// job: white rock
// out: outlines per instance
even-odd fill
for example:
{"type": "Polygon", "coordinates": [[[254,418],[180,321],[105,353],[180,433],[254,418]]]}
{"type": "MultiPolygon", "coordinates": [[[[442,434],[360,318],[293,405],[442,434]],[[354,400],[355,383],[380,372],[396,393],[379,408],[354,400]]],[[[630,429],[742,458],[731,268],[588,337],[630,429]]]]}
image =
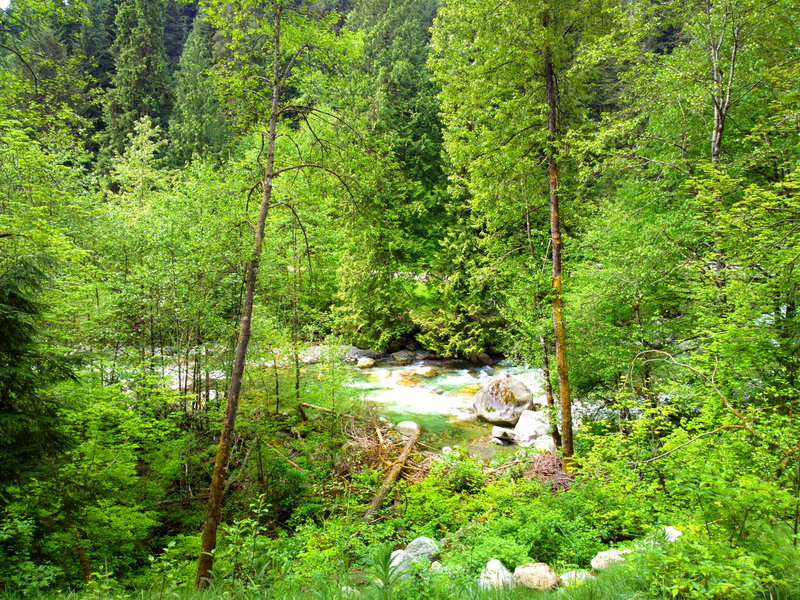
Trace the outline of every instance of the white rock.
{"type": "Polygon", "coordinates": [[[390,560],[390,572],[396,573],[405,570],[410,562],[410,558],[405,550],[396,550],[391,553],[390,560]]]}
{"type": "Polygon", "coordinates": [[[545,411],[524,410],[521,414],[517,423],[513,430],[517,443],[522,443],[549,434],[549,420],[545,411]]]}
{"type": "Polygon", "coordinates": [[[369,357],[361,357],[357,359],[356,367],[363,369],[367,369],[372,368],[376,366],[376,361],[369,357]]]}
{"type": "Polygon", "coordinates": [[[681,531],[671,526],[667,526],[662,529],[666,541],[672,543],[676,541],[683,535],[681,531]]]}
{"type": "Polygon", "coordinates": [[[342,597],[345,598],[353,598],[360,597],[361,593],[356,589],[346,585],[341,587],[342,597]]]}
{"type": "Polygon", "coordinates": [[[439,546],[434,540],[428,537],[423,536],[415,539],[407,545],[405,552],[410,556],[411,560],[418,560],[422,559],[433,560],[439,553],[439,546]]]}
{"type": "Polygon", "coordinates": [[[441,449],[441,454],[446,456],[452,454],[453,452],[453,448],[448,446],[446,446],[441,449]]]}
{"type": "Polygon", "coordinates": [[[515,439],[514,434],[514,430],[498,426],[494,426],[491,432],[492,442],[506,445],[514,443],[515,439]]]}
{"type": "Polygon", "coordinates": [[[610,549],[605,551],[600,552],[592,559],[590,564],[594,570],[602,570],[615,563],[625,562],[624,555],[633,551],[627,550],[610,549]]]}
{"type": "Polygon", "coordinates": [[[547,435],[543,436],[540,436],[517,445],[526,448],[534,448],[546,452],[556,453],[556,447],[551,435],[547,435]]]}
{"type": "Polygon", "coordinates": [[[409,437],[417,433],[420,427],[418,424],[412,421],[404,421],[397,424],[396,428],[399,433],[405,436],[409,437]]]}
{"type": "Polygon", "coordinates": [[[480,574],[479,583],[480,588],[485,589],[493,589],[513,586],[513,577],[511,573],[499,559],[490,559],[480,574]]]}
{"type": "Polygon", "coordinates": [[[414,374],[420,377],[426,378],[430,378],[436,376],[438,372],[436,368],[431,366],[424,366],[422,367],[417,367],[412,370],[414,374]]]}
{"type": "Polygon", "coordinates": [[[555,445],[550,434],[550,424],[548,414],[544,411],[525,410],[522,413],[518,422],[513,431],[515,443],[521,447],[528,448],[532,447],[544,451],[555,453],[556,449],[555,445]]]}
{"type": "Polygon", "coordinates": [[[412,564],[428,561],[432,561],[439,553],[439,547],[437,543],[430,538],[422,536],[409,543],[404,550],[396,550],[392,552],[390,560],[390,567],[391,571],[397,574],[407,571],[412,564]]]}
{"type": "Polygon", "coordinates": [[[551,590],[558,586],[559,579],[555,572],[545,563],[525,563],[515,568],[514,575],[514,582],[530,589],[541,590],[551,590]]]}
{"type": "Polygon", "coordinates": [[[593,578],[593,575],[587,571],[572,570],[568,572],[561,575],[560,578],[562,585],[567,586],[587,580],[593,578]]]}

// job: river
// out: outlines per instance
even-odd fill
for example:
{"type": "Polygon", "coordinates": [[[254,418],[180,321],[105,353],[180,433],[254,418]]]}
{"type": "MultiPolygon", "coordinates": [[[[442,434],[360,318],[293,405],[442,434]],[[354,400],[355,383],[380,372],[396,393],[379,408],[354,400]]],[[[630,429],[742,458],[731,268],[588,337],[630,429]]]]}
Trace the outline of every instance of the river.
{"type": "Polygon", "coordinates": [[[384,409],[384,416],[394,423],[406,420],[416,421],[423,426],[423,443],[438,450],[445,446],[460,446],[473,452],[483,454],[490,445],[491,425],[477,420],[472,411],[472,396],[499,370],[507,371],[523,381],[531,390],[535,397],[544,397],[541,370],[501,363],[495,367],[479,367],[463,361],[419,361],[406,366],[381,365],[365,370],[345,385],[362,390],[363,398],[381,405],[384,409]],[[430,367],[435,371],[429,376],[419,375],[428,372],[430,367]]]}

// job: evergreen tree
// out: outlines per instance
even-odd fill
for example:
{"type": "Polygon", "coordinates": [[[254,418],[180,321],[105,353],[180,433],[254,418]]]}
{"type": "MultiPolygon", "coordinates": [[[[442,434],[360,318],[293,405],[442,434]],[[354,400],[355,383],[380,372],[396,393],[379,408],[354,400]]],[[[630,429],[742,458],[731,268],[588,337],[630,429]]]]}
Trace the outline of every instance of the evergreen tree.
{"type": "Polygon", "coordinates": [[[145,0],[125,0],[119,7],[115,21],[117,32],[112,50],[116,71],[111,80],[113,87],[107,93],[104,112],[107,129],[105,133],[105,151],[110,154],[121,154],[124,149],[128,133],[132,131],[134,125],[142,116],[148,116],[159,126],[166,127],[170,106],[169,81],[167,57],[164,44],[164,3],[145,0]]]}
{"type": "MultiPolygon", "coordinates": [[[[7,263],[0,275],[0,426],[3,432],[0,442],[0,476],[5,486],[14,481],[25,472],[36,468],[38,460],[47,455],[51,456],[65,446],[67,439],[61,428],[58,405],[47,391],[48,385],[74,376],[63,360],[48,352],[36,341],[42,309],[35,299],[45,274],[30,260],[7,263]]],[[[0,494],[0,505],[5,499],[0,494]]]]}
{"type": "Polygon", "coordinates": [[[177,70],[185,45],[192,30],[193,24],[198,11],[198,1],[187,1],[167,0],[165,8],[164,43],[171,73],[177,70]]]}
{"type": "Polygon", "coordinates": [[[221,150],[229,139],[230,134],[220,98],[215,89],[209,72],[214,66],[214,45],[215,31],[212,25],[200,16],[195,22],[180,59],[180,68],[177,75],[176,100],[170,124],[170,156],[175,163],[180,164],[192,158],[193,155],[204,156],[216,154],[221,150]]]}
{"type": "Polygon", "coordinates": [[[432,270],[432,258],[437,254],[446,216],[446,185],[441,156],[442,137],[436,96],[438,89],[427,66],[431,27],[436,11],[436,3],[430,0],[357,1],[347,21],[348,27],[365,32],[364,54],[359,68],[350,78],[350,89],[344,94],[356,99],[347,107],[348,119],[363,129],[374,154],[381,157],[381,181],[362,176],[357,210],[343,222],[352,243],[346,250],[349,257],[339,270],[339,327],[355,343],[379,346],[412,335],[417,326],[411,316],[412,309],[425,298],[413,292],[421,286],[413,280],[432,270]]]}
{"type": "Polygon", "coordinates": [[[105,90],[111,86],[111,81],[114,70],[114,56],[112,52],[116,31],[115,20],[120,0],[86,0],[85,7],[85,19],[82,24],[81,39],[82,46],[81,50],[85,58],[84,67],[84,72],[92,78],[91,86],[105,90]]]}

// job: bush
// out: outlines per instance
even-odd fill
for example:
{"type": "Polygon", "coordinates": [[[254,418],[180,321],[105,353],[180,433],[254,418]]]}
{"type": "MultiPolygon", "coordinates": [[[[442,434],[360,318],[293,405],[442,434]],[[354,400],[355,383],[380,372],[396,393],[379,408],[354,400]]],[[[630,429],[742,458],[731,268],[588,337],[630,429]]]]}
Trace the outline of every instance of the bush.
{"type": "Polygon", "coordinates": [[[32,521],[7,516],[0,524],[0,591],[7,595],[18,594],[26,596],[32,593],[46,588],[52,584],[61,573],[56,567],[46,564],[38,564],[31,558],[35,529],[32,521]]]}

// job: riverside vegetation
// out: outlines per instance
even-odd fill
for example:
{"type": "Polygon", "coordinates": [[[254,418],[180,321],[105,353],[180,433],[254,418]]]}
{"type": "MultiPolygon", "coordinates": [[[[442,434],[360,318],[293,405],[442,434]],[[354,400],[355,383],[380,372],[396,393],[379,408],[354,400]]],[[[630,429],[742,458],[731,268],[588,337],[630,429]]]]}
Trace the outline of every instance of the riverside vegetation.
{"type": "Polygon", "coordinates": [[[791,0],[315,0],[13,0],[0,13],[0,554],[0,594],[10,598],[503,598],[800,599],[800,325],[797,308],[800,235],[800,6],[791,0]],[[404,444],[347,382],[355,370],[336,349],[346,344],[394,352],[405,348],[485,364],[503,358],[542,369],[561,469],[547,470],[535,450],[501,448],[492,460],[418,447],[380,508],[366,523],[363,516],[404,444]],[[508,566],[545,561],[557,572],[587,568],[595,553],[611,548],[635,550],[591,581],[548,592],[477,587],[479,572],[494,557],[508,566]],[[443,569],[402,576],[390,568],[390,553],[421,535],[439,541],[443,569]],[[674,544],[643,543],[668,525],[684,533],[674,544]],[[312,368],[301,357],[324,344],[329,349],[312,368]]]}

